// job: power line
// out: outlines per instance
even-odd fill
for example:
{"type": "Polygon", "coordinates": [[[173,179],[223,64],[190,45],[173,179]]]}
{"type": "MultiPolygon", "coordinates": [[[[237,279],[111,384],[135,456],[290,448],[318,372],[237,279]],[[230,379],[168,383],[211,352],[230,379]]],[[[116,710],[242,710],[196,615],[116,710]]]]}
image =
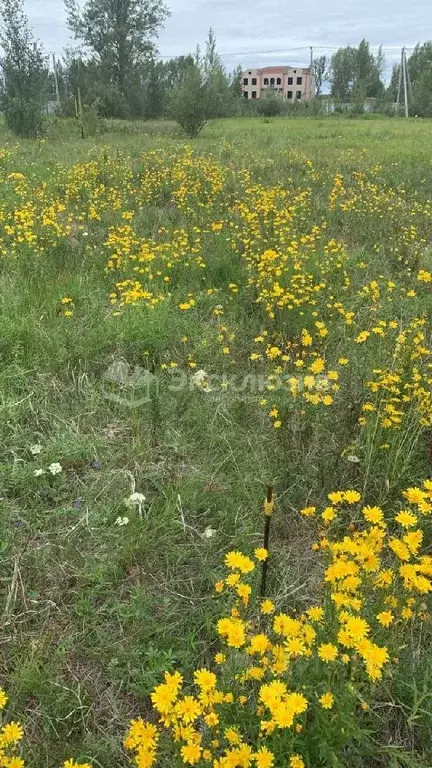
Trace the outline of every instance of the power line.
{"type": "MultiPolygon", "coordinates": [[[[234,56],[255,56],[278,53],[288,54],[294,52],[305,50],[310,50],[310,45],[291,48],[287,48],[273,49],[261,51],[250,50],[248,51],[238,51],[218,54],[223,58],[234,56]]],[[[392,51],[399,51],[401,47],[391,46],[386,46],[385,48],[379,45],[372,46],[369,46],[370,50],[374,49],[378,50],[381,49],[384,53],[392,51]]],[[[328,50],[335,51],[347,46],[323,46],[313,45],[313,49],[317,51],[328,50]]],[[[158,54],[158,59],[169,59],[176,58],[175,54],[171,56],[158,54]]],[[[415,49],[405,47],[406,51],[411,52],[415,49]]],[[[177,54],[177,56],[183,55],[185,54],[177,54]]]]}
{"type": "Polygon", "coordinates": [[[302,50],[309,50],[310,46],[303,46],[289,49],[286,48],[263,51],[234,52],[232,53],[220,54],[222,57],[244,55],[261,55],[271,53],[283,53],[281,52],[287,53],[294,52],[302,50]]]}

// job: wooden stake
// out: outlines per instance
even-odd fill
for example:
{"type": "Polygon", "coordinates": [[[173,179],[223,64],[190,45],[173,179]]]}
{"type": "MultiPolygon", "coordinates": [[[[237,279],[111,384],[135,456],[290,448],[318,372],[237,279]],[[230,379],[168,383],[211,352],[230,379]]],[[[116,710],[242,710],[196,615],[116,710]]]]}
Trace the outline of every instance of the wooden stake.
{"type": "MultiPolygon", "coordinates": [[[[272,486],[268,486],[266,500],[264,506],[265,520],[263,545],[269,554],[270,527],[271,523],[271,518],[274,506],[274,490],[272,486]]],[[[265,597],[267,583],[268,565],[269,555],[263,562],[262,568],[260,594],[261,598],[265,597]]]]}

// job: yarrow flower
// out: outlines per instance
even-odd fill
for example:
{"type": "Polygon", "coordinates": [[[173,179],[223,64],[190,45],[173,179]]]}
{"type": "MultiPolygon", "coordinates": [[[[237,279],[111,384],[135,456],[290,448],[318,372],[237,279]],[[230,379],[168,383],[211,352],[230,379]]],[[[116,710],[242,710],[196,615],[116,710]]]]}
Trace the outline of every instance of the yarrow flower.
{"type": "Polygon", "coordinates": [[[129,497],[124,500],[125,506],[129,508],[137,507],[139,516],[142,521],[143,514],[142,516],[144,502],[145,502],[146,498],[144,494],[137,492],[132,492],[129,497]]]}
{"type": "Polygon", "coordinates": [[[217,534],[217,530],[210,527],[207,527],[204,531],[202,535],[204,539],[209,539],[213,537],[217,534]]]}
{"type": "Polygon", "coordinates": [[[139,505],[143,504],[146,499],[145,495],[141,494],[143,493],[134,492],[127,498],[126,503],[129,505],[139,505]]]}
{"type": "Polygon", "coordinates": [[[53,462],[48,468],[49,473],[54,476],[60,474],[63,470],[62,465],[58,462],[53,462]]]}

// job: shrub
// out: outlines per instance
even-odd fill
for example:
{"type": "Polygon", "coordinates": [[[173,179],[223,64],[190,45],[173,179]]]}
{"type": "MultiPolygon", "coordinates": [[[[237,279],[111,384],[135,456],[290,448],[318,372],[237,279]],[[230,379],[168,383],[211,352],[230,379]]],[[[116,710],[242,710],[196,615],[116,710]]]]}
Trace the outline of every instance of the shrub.
{"type": "Polygon", "coordinates": [[[83,120],[84,132],[86,136],[94,137],[96,135],[104,132],[105,128],[104,122],[101,118],[99,113],[100,105],[99,101],[97,100],[89,106],[84,107],[83,114],[83,120]]]}
{"type": "Polygon", "coordinates": [[[188,136],[193,137],[197,136],[201,131],[210,118],[214,116],[214,106],[211,100],[212,94],[209,86],[204,80],[203,76],[198,67],[194,64],[189,67],[182,82],[172,94],[170,109],[171,116],[181,127],[188,136]]]}
{"type": "Polygon", "coordinates": [[[275,94],[268,94],[266,97],[259,100],[257,106],[257,110],[260,115],[267,117],[272,117],[280,115],[283,107],[283,103],[281,99],[275,94]]]}

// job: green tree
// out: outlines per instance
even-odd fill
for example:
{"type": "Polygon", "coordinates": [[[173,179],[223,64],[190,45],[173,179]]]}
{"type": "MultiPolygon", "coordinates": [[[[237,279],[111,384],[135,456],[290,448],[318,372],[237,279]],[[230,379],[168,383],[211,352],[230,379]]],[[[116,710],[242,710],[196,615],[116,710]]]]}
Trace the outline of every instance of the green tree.
{"type": "Polygon", "coordinates": [[[173,92],[171,98],[171,107],[170,111],[171,115],[179,124],[187,135],[191,137],[196,137],[200,133],[207,122],[213,115],[213,107],[211,101],[211,96],[209,83],[204,79],[203,74],[196,62],[188,67],[182,81],[173,92]]]}
{"type": "Polygon", "coordinates": [[[84,56],[79,50],[66,49],[61,64],[61,79],[62,87],[66,93],[66,97],[62,100],[63,108],[67,115],[71,115],[75,113],[74,101],[79,89],[84,106],[89,106],[97,102],[97,108],[100,115],[106,117],[128,118],[131,114],[131,108],[129,102],[116,86],[107,80],[100,64],[95,56],[89,58],[84,56]]]}
{"type": "Polygon", "coordinates": [[[337,100],[343,102],[347,102],[350,98],[355,76],[355,49],[349,46],[344,48],[340,48],[332,57],[331,62],[331,71],[330,75],[331,87],[331,95],[337,100]]]}
{"type": "Polygon", "coordinates": [[[232,95],[235,99],[240,99],[242,96],[242,81],[243,69],[241,65],[238,65],[231,74],[230,79],[230,87],[232,95]]]}
{"type": "Polygon", "coordinates": [[[157,119],[162,116],[164,109],[165,88],[164,87],[162,68],[153,60],[149,66],[147,80],[145,86],[145,92],[144,115],[147,119],[157,119]]]}
{"type": "Polygon", "coordinates": [[[364,99],[366,97],[378,97],[382,95],[384,91],[384,87],[381,79],[385,63],[381,46],[376,57],[370,52],[369,43],[363,38],[355,51],[354,68],[354,78],[352,98],[364,99]]]}
{"type": "Polygon", "coordinates": [[[230,88],[230,81],[216,48],[216,40],[214,32],[210,27],[205,47],[205,53],[201,63],[199,55],[197,58],[197,65],[201,66],[202,76],[204,81],[208,87],[208,93],[212,108],[212,117],[226,117],[232,112],[232,92],[230,88]]]}
{"type": "Polygon", "coordinates": [[[207,78],[211,78],[216,73],[224,70],[221,60],[216,48],[216,38],[213,30],[210,26],[205,46],[205,52],[203,60],[203,67],[204,73],[207,78]]]}
{"type": "Polygon", "coordinates": [[[158,29],[169,14],[163,0],[87,0],[81,10],[76,0],[65,0],[68,25],[75,37],[83,42],[95,55],[105,77],[109,83],[118,89],[119,93],[130,98],[140,69],[151,61],[155,52],[153,39],[157,36],[158,29]]]}
{"type": "Polygon", "coordinates": [[[432,41],[428,41],[422,44],[417,44],[412,54],[408,60],[408,70],[412,84],[413,94],[413,113],[421,116],[432,117],[432,41]]]}
{"type": "Polygon", "coordinates": [[[170,112],[172,116],[189,136],[197,136],[208,121],[215,118],[224,117],[231,113],[233,106],[233,98],[229,79],[216,49],[216,41],[213,30],[210,28],[203,56],[198,45],[192,64],[188,65],[181,81],[173,91],[170,102],[170,112]]]}
{"type": "Polygon", "coordinates": [[[352,101],[362,101],[367,97],[373,97],[377,98],[383,95],[384,89],[382,78],[385,62],[381,46],[376,57],[371,53],[368,41],[363,38],[356,49],[350,46],[338,50],[332,58],[330,71],[331,93],[336,99],[343,102],[352,101]]]}
{"type": "Polygon", "coordinates": [[[382,109],[389,114],[396,114],[393,106],[396,101],[397,97],[398,86],[400,66],[393,64],[391,78],[389,83],[383,95],[382,105],[382,109]]]}
{"type": "MultiPolygon", "coordinates": [[[[428,117],[432,116],[432,41],[428,41],[422,44],[418,43],[415,48],[412,54],[407,61],[408,71],[412,89],[412,97],[409,89],[410,107],[410,113],[428,117]]],[[[393,68],[391,81],[387,90],[387,98],[396,103],[401,66],[396,64],[393,68]]],[[[401,91],[401,101],[403,104],[403,85],[401,91]]]]}
{"type": "Polygon", "coordinates": [[[387,97],[393,101],[396,101],[397,97],[398,85],[399,79],[400,65],[393,65],[391,79],[389,85],[387,89],[387,97]]]}
{"type": "Polygon", "coordinates": [[[189,55],[185,56],[176,57],[165,62],[160,62],[159,65],[165,91],[171,93],[182,81],[189,67],[194,64],[193,56],[189,55]]]}
{"type": "Polygon", "coordinates": [[[328,80],[328,66],[329,62],[328,61],[327,56],[323,55],[314,59],[313,64],[316,80],[316,96],[321,96],[324,83],[328,80]]]}
{"type": "Polygon", "coordinates": [[[2,0],[0,7],[2,23],[0,31],[0,41],[4,52],[1,62],[2,85],[1,104],[8,127],[18,136],[35,137],[42,129],[44,103],[47,97],[48,87],[48,77],[47,60],[40,45],[34,39],[24,12],[22,0],[2,0]]]}

